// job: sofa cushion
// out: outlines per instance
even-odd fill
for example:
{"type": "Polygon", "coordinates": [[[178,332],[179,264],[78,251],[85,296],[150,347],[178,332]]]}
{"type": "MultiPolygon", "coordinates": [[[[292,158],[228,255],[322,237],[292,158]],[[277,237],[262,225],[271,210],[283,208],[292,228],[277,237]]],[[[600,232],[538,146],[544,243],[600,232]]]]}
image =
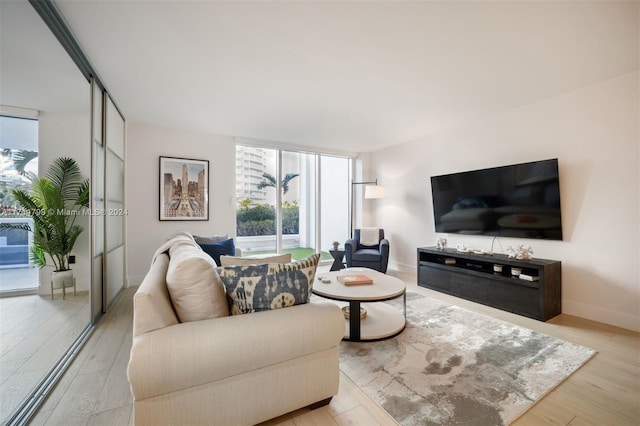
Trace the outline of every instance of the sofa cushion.
{"type": "MultiPolygon", "coordinates": [[[[315,302],[273,311],[180,324],[138,337],[133,342],[128,369],[128,376],[135,402],[155,396],[165,395],[169,404],[173,400],[171,392],[184,391],[187,399],[201,391],[197,386],[218,382],[218,386],[228,392],[237,390],[237,378],[248,375],[261,376],[260,371],[270,367],[280,371],[288,371],[280,368],[287,361],[300,359],[306,355],[320,352],[338,345],[344,334],[344,318],[339,308],[333,303],[315,302]]],[[[279,391],[286,398],[287,386],[285,377],[279,391]]],[[[315,387],[312,380],[308,386],[315,387]]],[[[261,386],[267,386],[259,379],[261,386]]]]}
{"type": "Polygon", "coordinates": [[[204,236],[200,236],[194,235],[193,237],[198,244],[210,244],[217,243],[222,241],[227,240],[230,238],[229,234],[222,234],[218,235],[204,236]]]}
{"type": "Polygon", "coordinates": [[[166,277],[167,285],[176,314],[181,322],[186,322],[228,316],[228,306],[223,286],[216,271],[216,265],[212,258],[197,247],[186,245],[175,248],[172,252],[166,277]]]}
{"type": "Polygon", "coordinates": [[[133,335],[137,336],[155,330],[178,324],[178,320],[172,306],[166,283],[166,275],[169,263],[169,257],[165,254],[159,254],[134,295],[133,300],[134,309],[133,326],[133,335]]]}
{"type": "Polygon", "coordinates": [[[190,234],[184,231],[177,231],[164,242],[161,245],[155,252],[152,259],[152,264],[158,255],[162,253],[169,253],[169,258],[171,255],[170,250],[181,245],[186,245],[197,246],[197,244],[193,238],[190,234]]]}
{"type": "Polygon", "coordinates": [[[354,260],[370,262],[379,262],[381,257],[381,252],[377,249],[360,249],[352,254],[352,259],[354,260]]]}
{"type": "Polygon", "coordinates": [[[215,262],[216,266],[221,265],[220,255],[224,255],[235,256],[235,247],[233,239],[227,239],[214,243],[200,243],[200,246],[204,252],[211,256],[215,262]]]}
{"type": "Polygon", "coordinates": [[[228,266],[217,269],[231,301],[230,311],[232,315],[236,315],[277,309],[300,304],[308,303],[320,254],[316,253],[304,260],[285,264],[276,263],[268,264],[228,266]]]}
{"type": "Polygon", "coordinates": [[[222,255],[220,257],[220,266],[254,265],[258,264],[267,263],[287,263],[291,262],[291,253],[286,253],[277,255],[269,256],[254,256],[242,257],[222,255]]]}

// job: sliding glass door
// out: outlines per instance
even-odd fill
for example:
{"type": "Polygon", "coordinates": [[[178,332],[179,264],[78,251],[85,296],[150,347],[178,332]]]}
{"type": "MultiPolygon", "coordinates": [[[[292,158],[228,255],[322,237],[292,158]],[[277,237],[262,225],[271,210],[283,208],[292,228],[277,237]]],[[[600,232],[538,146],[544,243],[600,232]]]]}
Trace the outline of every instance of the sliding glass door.
{"type": "Polygon", "coordinates": [[[105,131],[106,151],[105,174],[104,178],[106,200],[104,213],[105,217],[105,234],[104,238],[106,254],[104,269],[103,302],[104,311],[106,312],[124,287],[125,275],[125,249],[124,245],[125,227],[125,217],[127,213],[125,206],[124,160],[125,156],[125,122],[110,97],[105,95],[105,131]]]}
{"type": "MultiPolygon", "coordinates": [[[[2,91],[0,114],[13,117],[23,117],[13,124],[27,125],[30,129],[8,135],[5,131],[11,130],[4,119],[0,124],[3,151],[3,167],[0,203],[3,217],[16,216],[14,220],[32,225],[33,221],[25,215],[5,184],[12,184],[28,191],[37,170],[41,177],[59,157],[69,157],[76,161],[84,178],[90,178],[90,85],[35,9],[46,6],[42,2],[0,1],[0,38],[2,42],[2,60],[0,64],[0,75],[2,91]],[[27,111],[29,120],[23,120],[27,111]]],[[[76,224],[83,228],[73,247],[71,265],[76,286],[67,288],[64,298],[61,289],[52,289],[51,280],[52,266],[46,266],[41,270],[30,266],[26,248],[33,241],[31,232],[0,234],[0,263],[5,263],[0,270],[0,288],[11,284],[14,291],[21,280],[33,291],[15,291],[0,298],[0,423],[9,425],[26,423],[71,361],[91,326],[89,303],[91,284],[91,266],[89,253],[91,230],[90,218],[83,212],[76,217],[76,224]],[[13,268],[19,264],[27,267],[13,268]],[[20,272],[10,276],[13,271],[20,272]]]]}

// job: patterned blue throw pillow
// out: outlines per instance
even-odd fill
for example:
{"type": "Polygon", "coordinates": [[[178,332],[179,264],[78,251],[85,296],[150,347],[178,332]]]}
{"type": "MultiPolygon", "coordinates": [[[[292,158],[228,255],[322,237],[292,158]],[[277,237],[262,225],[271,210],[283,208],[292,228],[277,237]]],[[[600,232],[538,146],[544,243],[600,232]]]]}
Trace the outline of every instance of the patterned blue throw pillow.
{"type": "Polygon", "coordinates": [[[308,303],[320,253],[317,253],[301,261],[284,264],[269,264],[229,266],[216,268],[224,285],[228,296],[231,300],[230,312],[234,315],[277,309],[300,304],[308,303]]]}

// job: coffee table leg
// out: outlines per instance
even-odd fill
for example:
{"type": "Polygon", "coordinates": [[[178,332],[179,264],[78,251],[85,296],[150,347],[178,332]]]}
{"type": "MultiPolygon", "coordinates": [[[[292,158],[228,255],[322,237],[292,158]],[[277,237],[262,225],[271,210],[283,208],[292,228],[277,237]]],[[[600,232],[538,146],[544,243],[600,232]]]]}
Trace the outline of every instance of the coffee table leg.
{"type": "Polygon", "coordinates": [[[349,341],[361,341],[361,328],[360,309],[361,301],[349,301],[350,311],[350,317],[349,322],[350,328],[349,341]]]}

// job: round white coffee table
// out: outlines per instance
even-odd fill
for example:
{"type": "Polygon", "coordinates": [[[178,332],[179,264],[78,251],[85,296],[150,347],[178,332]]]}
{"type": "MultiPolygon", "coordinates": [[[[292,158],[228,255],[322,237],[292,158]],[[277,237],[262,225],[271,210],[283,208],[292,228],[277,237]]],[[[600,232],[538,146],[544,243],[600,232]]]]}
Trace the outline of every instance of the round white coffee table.
{"type": "Polygon", "coordinates": [[[345,325],[345,335],[344,340],[353,341],[374,341],[394,337],[404,329],[406,322],[406,287],[403,281],[394,277],[366,268],[348,268],[340,271],[324,273],[318,273],[317,277],[330,279],[331,283],[323,283],[320,279],[316,279],[313,285],[313,294],[336,301],[342,306],[349,306],[349,318],[345,325]],[[351,275],[361,275],[368,275],[373,280],[373,284],[352,285],[348,286],[338,281],[338,276],[351,275]],[[402,310],[383,302],[401,297],[402,295],[403,301],[402,310]],[[367,314],[362,320],[358,314],[363,303],[367,314]]]}

